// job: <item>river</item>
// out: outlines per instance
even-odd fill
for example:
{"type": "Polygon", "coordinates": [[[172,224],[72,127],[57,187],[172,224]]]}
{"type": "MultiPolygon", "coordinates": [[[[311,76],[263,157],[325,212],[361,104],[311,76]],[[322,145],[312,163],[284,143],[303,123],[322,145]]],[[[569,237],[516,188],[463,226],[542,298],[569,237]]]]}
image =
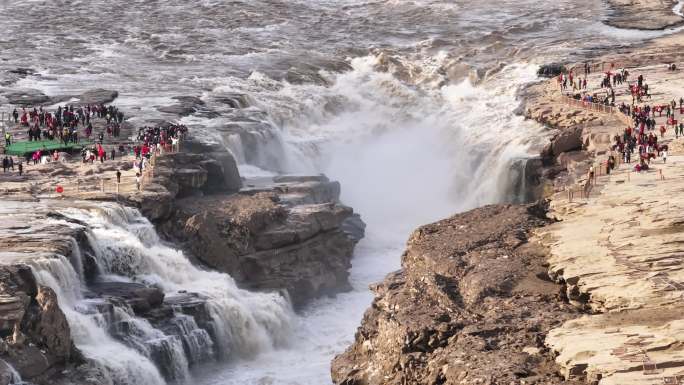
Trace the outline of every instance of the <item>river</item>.
{"type": "Polygon", "coordinates": [[[239,158],[243,175],[323,172],[342,183],[343,201],[361,214],[368,225],[367,236],[356,250],[351,277],[353,291],[316,301],[298,315],[285,348],[264,351],[254,359],[200,369],[193,373],[195,384],[329,384],[329,361],[353,341],[353,333],[373,297],[367,286],[398,267],[405,240],[415,227],[485,203],[513,200],[511,161],[529,156],[547,140],[549,133],[539,125],[515,115],[517,89],[536,80],[536,65],[559,60],[583,60],[611,47],[637,44],[668,32],[618,30],[601,23],[611,13],[602,2],[583,0],[534,1],[530,0],[473,1],[403,0],[363,1],[356,0],[134,1],[3,1],[1,69],[31,68],[35,73],[24,78],[2,71],[0,83],[9,88],[36,88],[50,95],[70,94],[97,87],[119,90],[118,104],[139,122],[153,118],[171,118],[155,108],[173,103],[172,96],[200,96],[211,113],[199,113],[180,119],[207,141],[222,142],[239,158]],[[240,129],[255,130],[263,140],[250,144],[240,142],[233,133],[240,129]],[[250,107],[237,111],[222,100],[234,94],[244,95],[250,107]]]}

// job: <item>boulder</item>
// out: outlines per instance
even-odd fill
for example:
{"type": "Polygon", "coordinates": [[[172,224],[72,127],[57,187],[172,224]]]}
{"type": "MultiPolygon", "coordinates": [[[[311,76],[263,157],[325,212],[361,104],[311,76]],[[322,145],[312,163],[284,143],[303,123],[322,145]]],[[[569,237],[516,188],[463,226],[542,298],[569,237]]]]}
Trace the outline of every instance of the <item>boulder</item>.
{"type": "Polygon", "coordinates": [[[200,98],[192,96],[178,96],[171,98],[178,101],[178,103],[173,105],[167,106],[157,107],[157,110],[164,113],[172,114],[180,116],[186,116],[191,115],[196,112],[200,110],[205,104],[200,98]]]}
{"type": "Polygon", "coordinates": [[[234,157],[230,152],[224,150],[222,151],[208,153],[207,156],[216,161],[220,167],[220,175],[218,169],[208,170],[210,173],[208,183],[215,187],[210,188],[211,191],[221,191],[234,192],[239,191],[242,187],[242,180],[239,173],[237,162],[234,157]]]}
{"type": "Polygon", "coordinates": [[[538,76],[542,77],[551,78],[558,76],[562,73],[566,72],[564,65],[560,63],[551,63],[540,66],[537,72],[538,76]]]}
{"type": "Polygon", "coordinates": [[[44,347],[61,363],[67,362],[73,349],[69,325],[65,316],[62,312],[59,307],[57,296],[51,288],[44,286],[40,286],[35,299],[40,309],[40,318],[32,326],[28,333],[34,340],[38,341],[40,345],[44,347]]]}
{"type": "Polygon", "coordinates": [[[236,109],[240,109],[248,107],[251,104],[247,95],[238,93],[225,93],[223,94],[215,95],[213,99],[217,102],[227,105],[232,108],[236,109]]]}
{"type": "Polygon", "coordinates": [[[89,286],[89,291],[97,297],[122,300],[128,304],[133,309],[136,314],[143,314],[162,305],[165,295],[163,291],[157,288],[149,287],[139,283],[119,282],[98,282],[89,286]]]}
{"type": "Polygon", "coordinates": [[[565,152],[573,151],[582,149],[583,144],[582,135],[582,128],[575,128],[562,132],[552,139],[551,144],[551,152],[553,156],[557,156],[565,152]]]}
{"type": "Polygon", "coordinates": [[[93,89],[85,92],[77,96],[80,104],[107,104],[113,102],[118,96],[118,91],[113,90],[99,89],[93,89]]]}
{"type": "Polygon", "coordinates": [[[19,75],[22,77],[27,77],[27,76],[36,74],[36,71],[30,68],[26,68],[21,67],[7,71],[10,73],[14,74],[19,75]]]}
{"type": "Polygon", "coordinates": [[[5,93],[4,96],[8,99],[8,103],[10,104],[29,107],[32,106],[38,106],[46,104],[50,104],[50,97],[43,93],[42,91],[34,89],[22,89],[18,90],[13,90],[5,93]]]}

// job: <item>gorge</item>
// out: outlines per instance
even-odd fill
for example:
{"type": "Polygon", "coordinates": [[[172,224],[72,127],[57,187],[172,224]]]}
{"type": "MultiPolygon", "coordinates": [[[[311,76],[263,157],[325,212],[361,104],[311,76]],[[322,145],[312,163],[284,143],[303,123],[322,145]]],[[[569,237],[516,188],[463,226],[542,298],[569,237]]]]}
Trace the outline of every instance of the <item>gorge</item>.
{"type": "MultiPolygon", "coordinates": [[[[8,1],[3,7],[9,16],[0,22],[7,35],[0,64],[0,100],[4,106],[39,105],[47,107],[103,98],[124,110],[130,127],[177,122],[187,125],[191,133],[183,152],[158,158],[152,182],[140,193],[98,194],[61,199],[54,194],[55,184],[80,179],[95,185],[96,176],[126,166],[124,161],[85,170],[29,168],[29,180],[1,180],[0,227],[2,332],[0,383],[18,383],[18,377],[39,384],[268,384],[387,383],[377,373],[391,373],[396,359],[411,370],[390,379],[396,383],[462,381],[467,370],[457,365],[444,368],[442,361],[489,349],[483,336],[512,328],[505,320],[543,312],[549,318],[512,331],[521,348],[533,348],[553,324],[574,315],[544,276],[543,252],[526,245],[530,232],[545,221],[534,206],[486,206],[491,204],[526,203],[541,195],[544,147],[564,132],[538,116],[527,116],[523,102],[541,64],[590,60],[611,48],[628,49],[676,31],[678,19],[646,32],[625,27],[629,14],[614,24],[615,6],[593,1],[500,1],[496,5],[466,1],[287,1],[113,2],[97,1],[68,3],[8,1]],[[426,279],[425,302],[440,299],[425,317],[429,327],[410,325],[386,335],[371,329],[385,317],[414,317],[397,310],[393,295],[404,295],[426,279]],[[451,260],[435,254],[427,267],[418,262],[432,242],[452,244],[437,251],[456,256],[462,269],[475,269],[473,274],[446,266],[451,260]],[[459,318],[436,313],[450,300],[462,308],[459,318]],[[472,350],[444,350],[450,338],[466,340],[472,350]],[[514,277],[489,284],[480,269],[514,277]],[[504,250],[508,258],[489,260],[489,247],[504,250]],[[394,342],[383,353],[373,349],[384,338],[394,342]],[[547,307],[526,302],[520,295],[548,302],[547,307]],[[415,232],[405,253],[405,242],[416,228],[446,218],[415,232]],[[493,302],[481,308],[475,303],[490,294],[493,302]],[[379,366],[358,366],[358,362],[371,360],[379,366]],[[470,285],[455,291],[453,280],[470,285]],[[61,15],[43,24],[44,15],[61,15]],[[460,291],[460,299],[446,295],[460,291]]],[[[505,373],[542,371],[539,381],[558,382],[550,357],[531,360],[505,351],[478,355],[475,362],[505,373]]]]}

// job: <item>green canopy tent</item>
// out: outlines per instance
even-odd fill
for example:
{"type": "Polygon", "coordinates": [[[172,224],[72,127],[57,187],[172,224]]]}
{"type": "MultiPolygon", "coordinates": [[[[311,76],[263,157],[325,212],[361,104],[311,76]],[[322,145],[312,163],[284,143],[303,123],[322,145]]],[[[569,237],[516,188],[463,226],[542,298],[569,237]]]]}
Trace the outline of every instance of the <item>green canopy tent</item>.
{"type": "Polygon", "coordinates": [[[5,153],[9,155],[24,156],[31,154],[38,150],[45,150],[51,152],[57,150],[60,152],[68,152],[79,151],[85,147],[91,146],[94,143],[89,141],[84,141],[77,143],[71,143],[65,144],[62,142],[55,140],[46,140],[42,141],[16,142],[5,148],[5,153]]]}

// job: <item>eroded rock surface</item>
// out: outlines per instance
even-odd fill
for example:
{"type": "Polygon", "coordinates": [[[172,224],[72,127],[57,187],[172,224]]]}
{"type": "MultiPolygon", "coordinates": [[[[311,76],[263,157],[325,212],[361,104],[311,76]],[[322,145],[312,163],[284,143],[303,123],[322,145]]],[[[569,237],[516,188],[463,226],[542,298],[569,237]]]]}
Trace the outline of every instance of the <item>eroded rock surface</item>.
{"type": "Polygon", "coordinates": [[[203,263],[214,269],[227,273],[247,287],[258,289],[286,289],[296,307],[302,305],[312,298],[349,289],[348,276],[354,246],[363,235],[363,226],[350,208],[339,203],[339,184],[321,176],[313,177],[288,177],[268,182],[263,185],[232,195],[191,196],[177,201],[174,216],[160,225],[162,231],[182,244],[203,263]]]}
{"type": "Polygon", "coordinates": [[[606,24],[619,28],[631,29],[654,30],[660,30],[680,25],[684,22],[683,18],[673,12],[673,8],[676,2],[668,0],[608,0],[608,4],[613,13],[607,17],[606,24]]]}
{"type": "Polygon", "coordinates": [[[429,384],[549,384],[570,383],[557,376],[553,360],[544,347],[543,340],[549,329],[576,315],[576,310],[559,299],[560,286],[548,281],[543,262],[545,253],[539,246],[528,242],[528,234],[532,229],[545,224],[544,210],[537,206],[509,206],[499,205],[480,208],[418,229],[411,237],[402,259],[402,270],[389,275],[384,282],[373,287],[376,297],[370,309],[366,312],[353,345],[333,361],[332,376],[335,384],[356,385],[429,384]]]}

